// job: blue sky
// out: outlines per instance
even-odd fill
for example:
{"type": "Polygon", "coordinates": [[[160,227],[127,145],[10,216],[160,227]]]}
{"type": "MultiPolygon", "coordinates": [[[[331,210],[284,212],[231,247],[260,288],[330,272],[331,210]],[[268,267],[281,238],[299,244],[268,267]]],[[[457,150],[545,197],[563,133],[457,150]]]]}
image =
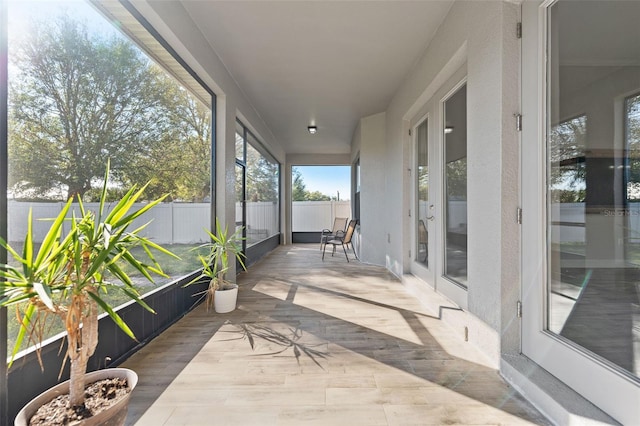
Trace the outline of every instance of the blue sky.
{"type": "Polygon", "coordinates": [[[86,24],[90,30],[104,34],[116,34],[121,35],[121,33],[117,30],[105,19],[85,0],[8,0],[8,9],[10,16],[8,21],[9,35],[18,38],[23,34],[26,34],[33,25],[38,25],[36,21],[45,19],[50,20],[52,16],[58,16],[64,13],[86,24]]]}
{"type": "Polygon", "coordinates": [[[351,198],[350,187],[350,174],[351,166],[293,166],[297,169],[301,171],[303,180],[307,190],[312,192],[317,191],[330,196],[337,196],[338,190],[340,194],[340,200],[348,200],[351,198]]]}

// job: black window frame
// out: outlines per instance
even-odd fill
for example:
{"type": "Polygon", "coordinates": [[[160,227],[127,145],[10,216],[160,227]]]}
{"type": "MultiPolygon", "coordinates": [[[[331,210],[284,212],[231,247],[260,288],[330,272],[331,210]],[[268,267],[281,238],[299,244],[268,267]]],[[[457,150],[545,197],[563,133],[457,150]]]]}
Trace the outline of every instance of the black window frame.
{"type": "Polygon", "coordinates": [[[242,129],[243,149],[243,158],[237,158],[234,153],[236,167],[241,169],[243,174],[242,179],[242,185],[243,193],[239,199],[242,204],[242,221],[245,226],[242,235],[244,239],[242,247],[243,253],[246,257],[246,264],[250,265],[265,254],[266,251],[258,247],[254,250],[250,250],[254,247],[258,246],[274,237],[279,237],[282,233],[282,217],[281,213],[282,197],[282,165],[257,136],[243,122],[239,117],[236,117],[236,131],[238,126],[242,129]],[[269,160],[278,165],[278,201],[277,205],[278,217],[278,232],[255,244],[255,246],[247,247],[246,210],[247,162],[247,146],[250,145],[269,160]],[[255,144],[249,142],[250,138],[255,144]]]}

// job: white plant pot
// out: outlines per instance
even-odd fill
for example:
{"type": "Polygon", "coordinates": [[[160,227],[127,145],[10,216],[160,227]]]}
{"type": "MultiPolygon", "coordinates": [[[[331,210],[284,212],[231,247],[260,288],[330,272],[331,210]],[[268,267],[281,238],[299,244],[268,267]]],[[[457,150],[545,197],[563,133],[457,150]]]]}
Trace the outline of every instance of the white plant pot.
{"type": "Polygon", "coordinates": [[[216,290],[214,300],[214,308],[217,313],[226,313],[231,312],[235,310],[236,306],[238,291],[238,286],[236,284],[234,288],[226,290],[216,290]]]}
{"type": "MultiPolygon", "coordinates": [[[[131,394],[137,383],[138,377],[134,371],[123,368],[110,368],[87,373],[85,376],[85,383],[89,384],[103,379],[116,378],[126,378],[131,391],[124,397],[114,405],[105,410],[100,412],[92,417],[79,422],[78,425],[87,426],[119,426],[124,425],[127,416],[128,406],[131,394]]],[[[26,426],[31,418],[40,407],[60,395],[69,394],[69,381],[65,381],[49,389],[38,396],[25,405],[15,418],[14,426],[26,426]]]]}

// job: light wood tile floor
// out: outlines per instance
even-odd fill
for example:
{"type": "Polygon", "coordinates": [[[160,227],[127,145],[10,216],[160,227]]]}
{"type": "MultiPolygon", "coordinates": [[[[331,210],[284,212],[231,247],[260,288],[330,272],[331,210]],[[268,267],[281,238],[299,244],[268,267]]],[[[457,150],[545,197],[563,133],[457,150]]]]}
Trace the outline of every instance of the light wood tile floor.
{"type": "Polygon", "coordinates": [[[326,257],[323,263],[317,245],[281,246],[238,277],[240,292],[237,310],[229,314],[215,314],[200,306],[129,359],[123,366],[137,370],[141,380],[133,394],[127,424],[132,425],[403,425],[484,425],[549,424],[544,417],[503,381],[474,347],[458,338],[433,312],[426,311],[417,300],[406,292],[400,282],[383,268],[360,264],[350,255],[351,263],[347,263],[342,253],[326,257]]]}

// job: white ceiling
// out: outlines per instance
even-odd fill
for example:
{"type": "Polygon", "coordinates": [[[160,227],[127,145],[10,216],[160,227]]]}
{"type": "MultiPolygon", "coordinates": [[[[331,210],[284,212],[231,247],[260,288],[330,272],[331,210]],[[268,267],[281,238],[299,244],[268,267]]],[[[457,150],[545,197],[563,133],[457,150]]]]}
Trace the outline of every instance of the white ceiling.
{"type": "Polygon", "coordinates": [[[349,154],[351,139],[359,118],[385,111],[399,85],[423,52],[452,5],[454,0],[384,1],[197,1],[184,0],[183,4],[193,20],[287,153],[308,154],[349,154]],[[318,126],[318,133],[312,136],[306,131],[309,124],[318,126]]]}

